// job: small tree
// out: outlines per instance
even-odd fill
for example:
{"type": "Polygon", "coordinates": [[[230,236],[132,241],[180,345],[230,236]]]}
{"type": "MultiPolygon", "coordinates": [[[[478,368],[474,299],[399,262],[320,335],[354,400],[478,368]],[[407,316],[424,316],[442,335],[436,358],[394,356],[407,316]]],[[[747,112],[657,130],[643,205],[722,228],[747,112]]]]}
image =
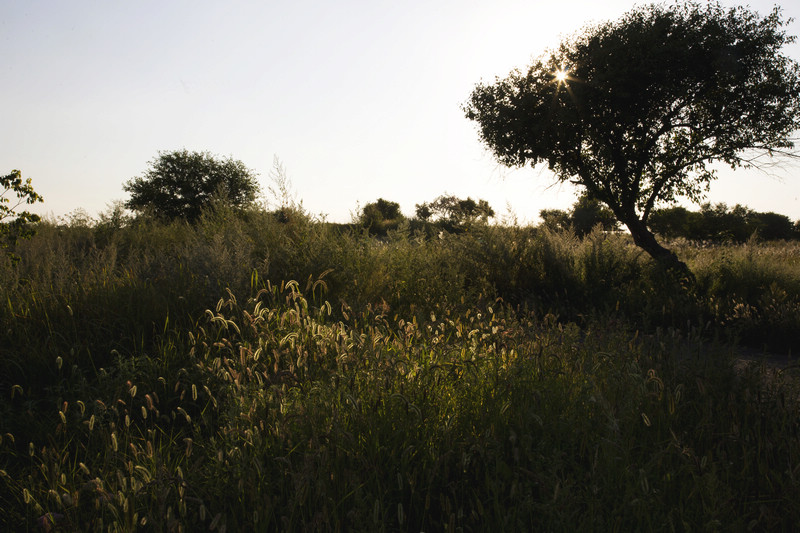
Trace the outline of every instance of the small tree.
{"type": "Polygon", "coordinates": [[[206,152],[190,152],[184,150],[169,152],[159,152],[159,156],[149,163],[149,168],[142,177],[136,177],[127,182],[123,187],[132,197],[125,203],[125,207],[138,211],[150,211],[156,215],[169,219],[182,218],[193,221],[198,219],[203,209],[209,206],[212,199],[216,198],[224,201],[237,208],[245,207],[254,201],[259,190],[255,173],[241,162],[230,157],[226,159],[219,159],[206,152]]]}
{"type": "Polygon", "coordinates": [[[570,230],[572,226],[570,219],[570,215],[567,211],[559,209],[542,209],[539,214],[544,226],[551,230],[563,231],[564,230],[570,230]]]}
{"type": "Polygon", "coordinates": [[[688,275],[688,268],[671,252],[658,243],[648,227],[650,214],[658,203],[672,203],[680,196],[700,202],[715,175],[709,164],[722,161],[734,168],[756,164],[755,155],[783,153],[794,147],[790,135],[800,127],[800,66],[780,52],[784,45],[795,40],[781,29],[785,24],[778,7],[765,17],[742,7],[724,9],[717,3],[690,2],[637,7],[618,20],[591,27],[538,59],[525,71],[513,71],[507,78],[476,86],[464,108],[467,117],[478,124],[481,137],[500,162],[512,166],[547,164],[560,181],[571,181],[584,187],[592,198],[602,201],[630,231],[635,242],[657,260],[688,275]]]}
{"type": "Polygon", "coordinates": [[[552,230],[566,230],[574,232],[579,237],[583,237],[592,231],[595,226],[601,225],[604,231],[613,231],[618,229],[618,224],[612,212],[598,201],[592,199],[583,193],[576,201],[569,212],[558,209],[544,209],[540,211],[540,217],[543,221],[544,226],[552,230]]]}
{"type": "Polygon", "coordinates": [[[40,221],[40,217],[26,210],[20,212],[16,211],[18,207],[24,204],[30,205],[44,201],[42,197],[34,191],[30,178],[23,180],[20,170],[12,170],[10,174],[0,177],[0,220],[0,248],[6,250],[10,257],[15,261],[19,259],[10,249],[14,246],[19,238],[26,238],[32,236],[34,231],[30,224],[40,221]],[[15,198],[12,203],[12,194],[15,198]]]}
{"type": "Polygon", "coordinates": [[[580,196],[573,206],[570,215],[571,225],[573,230],[578,237],[583,237],[592,231],[596,225],[600,225],[604,231],[613,231],[617,229],[618,225],[613,213],[599,201],[591,198],[585,194],[580,196]]]}
{"type": "Polygon", "coordinates": [[[385,235],[389,230],[396,229],[405,219],[401,211],[398,203],[380,198],[376,201],[365,205],[362,210],[358,223],[372,233],[380,235],[385,235]]]}
{"type": "Polygon", "coordinates": [[[418,219],[425,221],[435,220],[452,230],[463,229],[474,223],[486,223],[496,214],[486,200],[480,199],[477,202],[469,197],[463,200],[451,195],[443,195],[430,202],[416,205],[416,215],[418,219]]]}

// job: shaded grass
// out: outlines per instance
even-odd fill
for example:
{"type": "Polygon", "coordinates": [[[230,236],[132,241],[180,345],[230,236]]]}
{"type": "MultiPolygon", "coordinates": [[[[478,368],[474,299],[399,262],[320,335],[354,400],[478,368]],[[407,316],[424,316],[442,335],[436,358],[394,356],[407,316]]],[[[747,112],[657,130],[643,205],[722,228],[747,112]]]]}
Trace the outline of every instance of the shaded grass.
{"type": "Polygon", "coordinates": [[[111,232],[90,227],[44,226],[37,238],[20,246],[21,266],[3,265],[0,359],[0,502],[5,530],[31,529],[50,512],[59,528],[85,530],[386,530],[598,530],[785,529],[798,521],[798,393],[795,379],[765,379],[766,369],[756,366],[736,374],[730,349],[710,341],[715,337],[791,343],[798,328],[798,265],[792,248],[769,245],[681,250],[698,277],[697,287],[682,287],[650,263],[622,236],[594,232],[584,239],[533,228],[479,227],[463,234],[429,238],[402,228],[379,240],[298,217],[284,224],[259,211],[240,218],[221,210],[207,213],[197,226],[143,222],[111,232]]]}
{"type": "Polygon", "coordinates": [[[222,524],[229,530],[528,530],[532,528],[598,530],[788,527],[800,514],[796,475],[800,468],[797,390],[792,383],[764,382],[755,371],[736,376],[728,353],[672,331],[641,338],[623,327],[598,324],[585,330],[544,317],[488,308],[430,317],[423,323],[366,312],[347,321],[332,321],[330,306],[307,301],[294,282],[280,287],[266,287],[241,306],[231,292],[182,341],[186,365],[166,376],[153,360],[119,360],[114,368],[100,374],[94,392],[77,384],[71,393],[83,398],[83,406],[67,394],[51,415],[54,437],[31,445],[31,455],[8,435],[3,439],[7,494],[23,510],[16,524],[30,523],[48,511],[63,516],[60,520],[87,530],[114,525],[119,528],[192,529],[222,524]]]}

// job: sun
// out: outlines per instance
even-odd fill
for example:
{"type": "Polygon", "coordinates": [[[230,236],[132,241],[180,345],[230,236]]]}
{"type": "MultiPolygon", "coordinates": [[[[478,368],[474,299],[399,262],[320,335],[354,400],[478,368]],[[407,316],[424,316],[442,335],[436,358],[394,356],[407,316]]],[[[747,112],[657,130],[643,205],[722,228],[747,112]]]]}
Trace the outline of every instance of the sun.
{"type": "Polygon", "coordinates": [[[563,67],[553,73],[556,82],[560,84],[565,83],[568,79],[569,75],[568,70],[563,68],[563,67]]]}
{"type": "Polygon", "coordinates": [[[552,72],[551,73],[551,83],[555,86],[553,95],[554,103],[558,99],[563,87],[573,101],[575,100],[575,96],[573,93],[570,82],[577,81],[577,79],[570,75],[569,68],[562,65],[552,72]]]}

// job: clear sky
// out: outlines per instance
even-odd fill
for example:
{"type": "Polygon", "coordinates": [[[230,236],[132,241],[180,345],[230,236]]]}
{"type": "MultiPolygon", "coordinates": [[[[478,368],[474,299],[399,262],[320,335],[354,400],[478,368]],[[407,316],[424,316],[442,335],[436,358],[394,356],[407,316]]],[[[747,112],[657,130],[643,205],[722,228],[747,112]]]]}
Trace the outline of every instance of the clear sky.
{"type": "MultiPolygon", "coordinates": [[[[413,215],[415,205],[445,193],[488,200],[499,216],[511,209],[521,221],[536,222],[540,208],[568,208],[576,198],[571,186],[557,186],[547,169],[505,169],[494,162],[460,108],[477,82],[504,76],[588,23],[617,18],[636,4],[630,1],[442,0],[383,0],[203,1],[140,0],[135,2],[9,0],[0,4],[0,172],[20,169],[46,201],[36,211],[58,217],[82,208],[94,216],[114,201],[127,199],[122,183],[142,173],[158,152],[183,148],[234,157],[256,171],[265,190],[275,155],[282,161],[297,196],[310,213],[327,215],[328,220],[347,222],[359,207],[380,197],[398,202],[406,215],[413,215]]],[[[800,220],[800,166],[794,165],[769,176],[757,171],[722,171],[707,200],[712,202],[741,203],[759,211],[775,211],[800,220]]],[[[800,18],[800,2],[783,6],[784,16],[800,18]]],[[[775,3],[756,1],[749,4],[762,15],[768,13],[775,3]]],[[[800,60],[800,47],[795,43],[786,53],[800,60]]],[[[800,35],[800,22],[790,24],[789,34],[800,35]]]]}

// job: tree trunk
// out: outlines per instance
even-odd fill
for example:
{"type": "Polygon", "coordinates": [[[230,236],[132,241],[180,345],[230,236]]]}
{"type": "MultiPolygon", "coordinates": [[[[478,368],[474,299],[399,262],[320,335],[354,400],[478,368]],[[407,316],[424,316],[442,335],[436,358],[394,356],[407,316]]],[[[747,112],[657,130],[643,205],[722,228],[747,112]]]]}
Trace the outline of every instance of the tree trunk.
{"type": "Polygon", "coordinates": [[[648,253],[651,257],[668,270],[677,274],[680,278],[685,279],[690,282],[694,282],[694,276],[686,264],[680,260],[674,252],[664,247],[658,242],[653,234],[644,223],[637,219],[625,222],[634,240],[635,244],[648,253]]]}

